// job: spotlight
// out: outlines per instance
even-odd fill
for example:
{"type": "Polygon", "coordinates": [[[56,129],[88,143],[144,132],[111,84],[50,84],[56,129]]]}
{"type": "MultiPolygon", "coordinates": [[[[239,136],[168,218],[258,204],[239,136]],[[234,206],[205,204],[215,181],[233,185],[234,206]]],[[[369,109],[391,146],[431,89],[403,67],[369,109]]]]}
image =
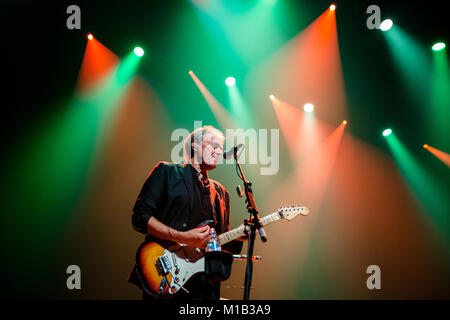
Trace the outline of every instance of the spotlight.
{"type": "Polygon", "coordinates": [[[393,21],[391,19],[387,19],[383,21],[380,25],[380,29],[383,31],[387,31],[392,28],[393,24],[393,21]]]}
{"type": "Polygon", "coordinates": [[[427,149],[429,147],[427,146],[429,145],[425,144],[424,143],[423,148],[427,149]]]}
{"type": "Polygon", "coordinates": [[[306,103],[303,108],[305,112],[312,112],[314,109],[314,105],[310,103],[306,103]]]}
{"type": "Polygon", "coordinates": [[[345,125],[348,123],[347,120],[344,120],[342,123],[345,125]]]}
{"type": "Polygon", "coordinates": [[[273,94],[269,96],[270,100],[274,100],[275,98],[273,94]]]}
{"type": "Polygon", "coordinates": [[[230,87],[234,85],[235,83],[236,82],[234,77],[228,77],[227,79],[226,77],[225,84],[230,87]]]}
{"type": "Polygon", "coordinates": [[[333,5],[330,5],[329,9],[332,11],[334,11],[336,9],[336,5],[335,4],[331,4],[333,5]]]}
{"type": "Polygon", "coordinates": [[[382,136],[386,136],[385,137],[390,135],[392,132],[392,130],[388,128],[389,129],[385,129],[382,134],[384,135],[382,136]]]}
{"type": "Polygon", "coordinates": [[[134,54],[139,57],[142,57],[144,54],[144,50],[140,47],[135,47],[134,50],[134,54]]]}
{"type": "Polygon", "coordinates": [[[93,38],[93,36],[90,32],[87,36],[88,40],[92,40],[93,38]]]}
{"type": "Polygon", "coordinates": [[[437,42],[439,43],[435,43],[432,47],[432,50],[435,51],[439,51],[443,50],[446,46],[445,43],[441,42],[437,42]]]}

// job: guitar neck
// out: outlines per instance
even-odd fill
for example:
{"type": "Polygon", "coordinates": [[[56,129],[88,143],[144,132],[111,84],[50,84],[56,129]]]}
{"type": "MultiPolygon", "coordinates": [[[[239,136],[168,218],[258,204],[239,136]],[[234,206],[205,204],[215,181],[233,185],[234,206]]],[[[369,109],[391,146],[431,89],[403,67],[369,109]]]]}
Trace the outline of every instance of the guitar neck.
{"type": "MultiPolygon", "coordinates": [[[[227,232],[223,233],[218,236],[219,243],[222,245],[234,240],[240,237],[244,234],[244,225],[240,225],[240,226],[234,229],[227,232]]],[[[279,212],[275,212],[273,213],[268,215],[260,219],[263,226],[267,225],[273,222],[277,221],[281,219],[279,212]]]]}

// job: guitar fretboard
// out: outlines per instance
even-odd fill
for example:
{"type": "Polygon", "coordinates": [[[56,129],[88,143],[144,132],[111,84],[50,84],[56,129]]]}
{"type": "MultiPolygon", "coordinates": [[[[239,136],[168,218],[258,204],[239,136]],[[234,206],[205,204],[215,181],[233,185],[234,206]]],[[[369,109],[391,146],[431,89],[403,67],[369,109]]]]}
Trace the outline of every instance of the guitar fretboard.
{"type": "MultiPolygon", "coordinates": [[[[218,236],[219,243],[222,245],[234,240],[240,237],[244,234],[244,225],[240,225],[240,226],[234,229],[222,234],[218,236]]],[[[264,226],[271,223],[281,219],[279,212],[275,212],[273,213],[268,215],[262,218],[261,219],[261,224],[264,226]]]]}

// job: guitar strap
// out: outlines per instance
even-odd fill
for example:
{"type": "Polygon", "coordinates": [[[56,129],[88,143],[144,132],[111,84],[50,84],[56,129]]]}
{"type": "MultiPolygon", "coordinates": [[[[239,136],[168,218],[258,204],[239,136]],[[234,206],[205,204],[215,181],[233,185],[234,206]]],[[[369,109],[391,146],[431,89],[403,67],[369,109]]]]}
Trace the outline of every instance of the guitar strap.
{"type": "Polygon", "coordinates": [[[210,183],[210,200],[212,208],[213,216],[216,223],[217,223],[218,218],[215,207],[215,203],[217,196],[217,192],[215,188],[215,184],[213,182],[212,185],[210,183]]]}

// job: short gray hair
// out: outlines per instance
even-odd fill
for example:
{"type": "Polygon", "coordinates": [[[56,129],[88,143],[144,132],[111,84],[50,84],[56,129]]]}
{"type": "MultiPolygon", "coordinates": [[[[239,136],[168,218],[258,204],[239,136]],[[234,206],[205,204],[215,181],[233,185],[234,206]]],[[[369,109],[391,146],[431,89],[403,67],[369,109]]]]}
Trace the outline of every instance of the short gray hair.
{"type": "Polygon", "coordinates": [[[207,125],[200,128],[198,128],[188,135],[189,136],[185,139],[184,146],[184,157],[186,161],[188,161],[194,157],[194,150],[192,144],[193,142],[201,144],[203,141],[203,136],[204,136],[206,132],[210,132],[220,136],[225,140],[225,137],[221,131],[214,127],[210,125],[207,125]]]}

